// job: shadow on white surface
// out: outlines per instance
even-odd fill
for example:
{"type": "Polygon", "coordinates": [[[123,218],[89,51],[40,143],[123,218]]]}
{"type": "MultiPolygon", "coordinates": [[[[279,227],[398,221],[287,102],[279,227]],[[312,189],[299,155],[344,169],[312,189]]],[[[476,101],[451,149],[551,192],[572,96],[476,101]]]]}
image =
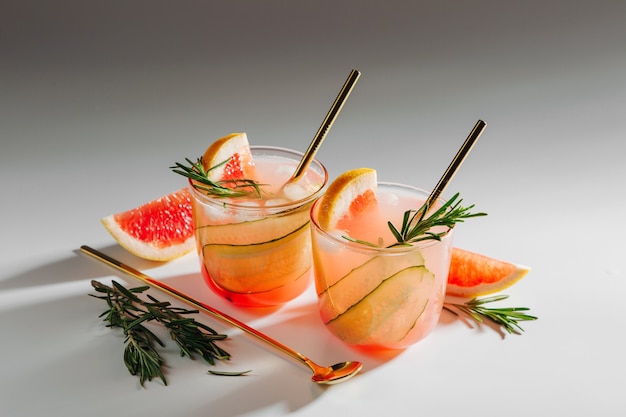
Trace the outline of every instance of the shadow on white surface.
{"type": "MultiPolygon", "coordinates": [[[[258,340],[214,318],[201,314],[195,318],[230,337],[223,346],[232,356],[231,361],[216,364],[218,370],[253,370],[250,375],[235,378],[206,375],[209,365],[198,359],[181,358],[178,351],[165,334],[157,332],[166,345],[163,355],[166,362],[165,373],[169,383],[166,390],[159,379],[150,381],[142,388],[122,363],[123,336],[119,330],[108,328],[99,316],[106,308],[103,302],[87,295],[96,293],[90,286],[91,279],[109,283],[112,279],[130,287],[144,284],[77,251],[74,255],[13,276],[0,283],[0,300],[7,334],[21,334],[20,338],[3,338],[0,347],[5,357],[29,357],[28,367],[18,362],[3,365],[3,408],[13,415],[35,415],[52,411],[66,415],[105,415],[106,401],[102,394],[125,402],[125,416],[167,413],[184,417],[219,409],[219,416],[233,416],[265,410],[271,415],[287,414],[306,407],[324,395],[329,388],[312,383],[308,368],[258,340]],[[37,392],[38,402],[27,400],[32,393],[37,392]],[[42,348],[49,354],[39,355],[42,348]]],[[[325,329],[318,316],[314,293],[312,289],[291,303],[278,308],[260,309],[245,309],[234,306],[210,291],[198,273],[168,274],[171,269],[185,269],[187,263],[163,264],[141,260],[115,245],[100,249],[125,263],[162,279],[174,287],[252,326],[325,366],[348,360],[362,361],[364,368],[354,380],[401,355],[402,351],[371,352],[354,349],[338,341],[325,329]]],[[[182,303],[155,289],[149,292],[158,299],[176,304],[182,303]]],[[[351,380],[339,385],[350,391],[351,380]]],[[[188,260],[196,269],[196,260],[191,256],[188,260]]]]}
{"type": "MultiPolygon", "coordinates": [[[[0,282],[0,291],[4,290],[21,289],[46,285],[50,285],[68,283],[101,277],[104,271],[94,267],[94,261],[89,259],[86,255],[74,256],[80,253],[77,247],[73,252],[75,255],[70,254],[66,257],[53,262],[38,265],[32,269],[24,268],[22,272],[4,277],[0,282]]],[[[142,270],[155,268],[164,264],[160,262],[155,262],[142,259],[131,254],[118,245],[111,245],[101,249],[101,250],[111,256],[123,262],[128,263],[137,269],[142,270]]]]}

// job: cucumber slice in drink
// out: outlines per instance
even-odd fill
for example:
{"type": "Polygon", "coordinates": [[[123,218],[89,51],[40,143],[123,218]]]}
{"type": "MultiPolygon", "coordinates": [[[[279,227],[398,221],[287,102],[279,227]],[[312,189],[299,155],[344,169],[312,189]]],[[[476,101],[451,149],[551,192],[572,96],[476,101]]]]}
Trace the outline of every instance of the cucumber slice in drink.
{"type": "Polygon", "coordinates": [[[288,212],[267,217],[257,220],[215,225],[213,224],[197,227],[195,231],[197,240],[203,245],[214,244],[246,245],[261,244],[277,240],[302,227],[303,225],[308,224],[309,216],[308,210],[302,210],[298,212],[288,212]]]}
{"type": "Polygon", "coordinates": [[[393,257],[389,256],[376,256],[352,270],[319,294],[319,300],[320,314],[324,323],[332,320],[362,299],[380,285],[384,280],[408,267],[424,265],[424,259],[419,251],[407,252],[393,257]]]}
{"type": "Polygon", "coordinates": [[[434,275],[423,266],[415,266],[406,268],[382,281],[375,289],[334,319],[326,323],[330,331],[344,341],[352,344],[367,345],[397,343],[403,340],[415,325],[428,304],[434,279],[434,275]]]}
{"type": "Polygon", "coordinates": [[[258,243],[237,245],[219,243],[205,244],[202,248],[203,262],[212,280],[222,288],[231,292],[242,293],[253,293],[269,291],[288,284],[298,279],[311,267],[310,250],[310,234],[307,221],[296,229],[276,239],[258,243]]]}

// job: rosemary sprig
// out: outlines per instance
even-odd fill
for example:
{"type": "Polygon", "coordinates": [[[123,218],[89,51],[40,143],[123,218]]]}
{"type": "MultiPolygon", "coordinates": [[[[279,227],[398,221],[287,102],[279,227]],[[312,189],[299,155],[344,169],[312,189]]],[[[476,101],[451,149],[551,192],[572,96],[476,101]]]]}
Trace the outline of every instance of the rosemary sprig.
{"type": "Polygon", "coordinates": [[[509,334],[522,332],[524,331],[518,322],[537,320],[537,317],[523,313],[530,310],[524,307],[502,308],[495,308],[485,307],[485,304],[500,301],[508,298],[508,295],[498,295],[483,298],[474,298],[462,304],[456,303],[444,303],[444,308],[458,316],[457,310],[467,315],[477,322],[482,323],[487,319],[503,327],[509,334]]]}
{"type": "Polygon", "coordinates": [[[261,188],[262,184],[250,179],[235,179],[215,181],[210,180],[208,176],[209,172],[217,168],[226,164],[230,160],[226,160],[206,170],[202,162],[202,158],[198,158],[196,163],[187,158],[185,158],[187,165],[177,162],[169,168],[175,173],[179,174],[188,178],[195,182],[194,187],[210,196],[219,198],[230,197],[253,196],[260,197],[262,192],[261,188]]]}
{"type": "Polygon", "coordinates": [[[220,334],[211,328],[184,315],[199,313],[198,311],[174,307],[168,302],[162,302],[146,293],[149,302],[136,296],[150,288],[145,286],[128,289],[113,280],[111,287],[94,280],[91,283],[95,291],[104,295],[89,295],[106,301],[109,308],[100,315],[108,323],[107,327],[122,329],[125,336],[124,362],[131,375],[139,375],[141,385],[157,377],[167,386],[167,381],[162,371],[164,361],[154,345],[166,346],[144,323],[155,322],[164,326],[169,332],[170,337],[179,347],[181,356],[193,358],[196,353],[213,366],[217,360],[229,360],[231,355],[215,343],[228,337],[224,334],[220,334]]]}
{"type": "Polygon", "coordinates": [[[404,213],[402,225],[399,231],[391,222],[387,222],[389,227],[394,236],[398,241],[390,246],[408,245],[425,240],[439,240],[448,233],[448,230],[454,227],[456,223],[463,222],[464,219],[486,215],[486,213],[471,213],[470,210],[474,208],[474,204],[466,207],[461,206],[462,199],[459,199],[459,193],[458,192],[433,213],[430,216],[426,217],[430,207],[426,203],[417,210],[408,210],[404,213]],[[438,226],[444,226],[449,229],[441,232],[433,232],[431,229],[438,226]]]}

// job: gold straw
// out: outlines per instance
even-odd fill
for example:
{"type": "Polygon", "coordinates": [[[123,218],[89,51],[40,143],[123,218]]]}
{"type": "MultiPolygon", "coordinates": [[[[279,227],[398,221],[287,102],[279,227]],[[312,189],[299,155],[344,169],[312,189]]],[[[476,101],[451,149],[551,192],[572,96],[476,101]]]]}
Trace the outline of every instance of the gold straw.
{"type": "Polygon", "coordinates": [[[484,121],[478,119],[478,121],[465,141],[455,156],[445,172],[435,187],[426,201],[427,206],[429,209],[434,205],[436,201],[443,192],[449,182],[453,177],[460,166],[487,125],[484,121]]]}
{"type": "Polygon", "coordinates": [[[325,138],[328,131],[334,122],[357,81],[361,74],[358,70],[354,69],[350,72],[348,77],[334,102],[308,148],[289,182],[297,181],[304,173],[313,159],[319,147],[325,138]]]}

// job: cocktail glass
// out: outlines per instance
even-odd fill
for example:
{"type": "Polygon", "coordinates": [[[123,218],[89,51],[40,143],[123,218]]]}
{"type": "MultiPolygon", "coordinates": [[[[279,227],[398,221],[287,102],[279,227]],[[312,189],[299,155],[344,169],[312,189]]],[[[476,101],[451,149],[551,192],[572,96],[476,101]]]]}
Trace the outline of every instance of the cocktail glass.
{"type": "Polygon", "coordinates": [[[203,277],[207,284],[217,293],[236,304],[244,306],[269,306],[282,304],[298,296],[310,285],[312,278],[311,239],[309,227],[309,213],[311,205],[321,194],[328,178],[326,168],[317,160],[313,161],[302,178],[282,191],[281,187],[291,176],[302,157],[302,153],[284,148],[252,146],[251,151],[258,182],[262,184],[263,198],[238,197],[234,198],[218,198],[209,196],[194,187],[191,182],[193,217],[197,247],[203,277]]]}
{"type": "MultiPolygon", "coordinates": [[[[348,240],[343,237],[347,232],[323,230],[319,225],[318,219],[319,201],[312,206],[311,214],[312,247],[315,280],[320,316],[329,331],[346,343],[369,348],[381,348],[400,349],[408,347],[427,336],[437,324],[443,306],[453,241],[453,229],[442,228],[434,231],[447,233],[440,240],[426,240],[406,246],[386,247],[394,240],[387,225],[389,219],[399,230],[405,210],[420,208],[430,193],[420,189],[400,184],[379,183],[377,191],[377,207],[374,221],[369,221],[365,233],[370,235],[368,242],[377,244],[377,237],[386,235],[384,247],[372,246],[348,240]]],[[[439,200],[436,205],[442,205],[443,201],[439,200]]]]}

